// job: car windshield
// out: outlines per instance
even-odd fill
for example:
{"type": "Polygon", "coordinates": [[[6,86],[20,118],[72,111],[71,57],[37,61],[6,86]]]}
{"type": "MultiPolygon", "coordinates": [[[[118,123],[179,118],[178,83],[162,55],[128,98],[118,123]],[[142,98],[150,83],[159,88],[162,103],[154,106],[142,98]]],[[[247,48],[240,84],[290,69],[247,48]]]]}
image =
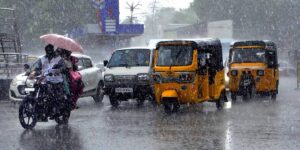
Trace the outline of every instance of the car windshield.
{"type": "Polygon", "coordinates": [[[108,67],[123,67],[142,66],[149,66],[150,62],[150,50],[148,49],[128,49],[124,50],[119,50],[113,53],[111,58],[108,64],[108,67]]]}
{"type": "Polygon", "coordinates": [[[192,58],[193,50],[192,46],[184,45],[176,45],[174,46],[160,46],[158,52],[157,66],[184,66],[191,65],[192,63],[192,58]]]}
{"type": "Polygon", "coordinates": [[[234,49],[232,52],[231,59],[231,63],[235,63],[252,62],[266,62],[266,58],[265,53],[266,51],[262,49],[234,49]]]}

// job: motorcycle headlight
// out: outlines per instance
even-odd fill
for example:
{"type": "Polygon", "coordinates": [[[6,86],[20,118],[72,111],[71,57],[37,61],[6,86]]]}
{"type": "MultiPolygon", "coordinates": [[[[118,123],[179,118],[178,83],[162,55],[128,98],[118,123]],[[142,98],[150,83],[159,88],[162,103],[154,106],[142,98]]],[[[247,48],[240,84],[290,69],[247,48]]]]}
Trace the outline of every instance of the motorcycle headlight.
{"type": "Polygon", "coordinates": [[[114,80],[114,76],[110,74],[111,75],[105,75],[104,77],[104,81],[111,82],[115,81],[114,80]]]}
{"type": "Polygon", "coordinates": [[[257,70],[257,75],[260,76],[264,76],[264,70],[257,70]]]}
{"type": "Polygon", "coordinates": [[[238,75],[238,71],[236,70],[232,70],[231,73],[232,76],[237,76],[238,75]]]}
{"type": "Polygon", "coordinates": [[[194,80],[194,76],[196,76],[192,73],[184,73],[180,74],[179,80],[181,81],[179,82],[192,82],[194,80]]]}
{"type": "Polygon", "coordinates": [[[138,74],[137,77],[138,81],[149,81],[150,79],[150,78],[149,74],[138,74]]]}

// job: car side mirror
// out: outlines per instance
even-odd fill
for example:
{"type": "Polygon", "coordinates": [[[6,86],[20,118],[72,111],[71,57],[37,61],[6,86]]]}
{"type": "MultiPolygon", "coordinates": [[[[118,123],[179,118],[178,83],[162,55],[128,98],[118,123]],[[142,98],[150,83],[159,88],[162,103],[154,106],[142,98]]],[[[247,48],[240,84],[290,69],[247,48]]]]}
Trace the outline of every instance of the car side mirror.
{"type": "Polygon", "coordinates": [[[108,60],[104,60],[103,63],[104,66],[107,66],[108,62],[108,60]]]}

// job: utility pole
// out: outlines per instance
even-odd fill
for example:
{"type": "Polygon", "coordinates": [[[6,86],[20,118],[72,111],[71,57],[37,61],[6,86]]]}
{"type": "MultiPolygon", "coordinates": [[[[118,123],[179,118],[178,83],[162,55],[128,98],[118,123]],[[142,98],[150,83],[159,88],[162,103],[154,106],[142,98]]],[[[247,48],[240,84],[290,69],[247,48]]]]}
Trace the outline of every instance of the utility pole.
{"type": "Polygon", "coordinates": [[[154,32],[155,33],[155,37],[159,36],[157,34],[157,29],[155,29],[156,17],[156,13],[155,15],[157,8],[157,0],[153,0],[152,7],[151,6],[152,10],[152,19],[151,28],[152,34],[154,32]]]}
{"type": "Polygon", "coordinates": [[[130,24],[133,24],[133,20],[135,17],[134,18],[133,14],[136,9],[140,9],[137,7],[141,6],[140,2],[139,2],[136,4],[133,3],[133,1],[130,5],[127,1],[127,7],[128,5],[127,9],[129,9],[131,13],[130,18],[130,24]]]}

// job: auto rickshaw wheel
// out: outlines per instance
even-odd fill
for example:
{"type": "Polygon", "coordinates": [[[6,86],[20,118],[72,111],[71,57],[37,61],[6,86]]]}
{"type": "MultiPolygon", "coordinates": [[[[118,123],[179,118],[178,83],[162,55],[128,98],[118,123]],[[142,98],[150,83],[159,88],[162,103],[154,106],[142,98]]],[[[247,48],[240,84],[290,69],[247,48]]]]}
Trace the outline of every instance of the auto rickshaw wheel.
{"type": "Polygon", "coordinates": [[[271,100],[276,101],[277,93],[276,91],[272,92],[271,93],[271,100]]]}
{"type": "Polygon", "coordinates": [[[167,98],[169,99],[165,99],[163,103],[165,112],[168,113],[173,113],[178,111],[180,107],[180,105],[177,100],[176,98],[167,98]]]}
{"type": "Polygon", "coordinates": [[[237,94],[232,92],[231,95],[232,102],[236,102],[237,98],[236,95],[237,94]]]}
{"type": "Polygon", "coordinates": [[[248,97],[248,93],[243,93],[242,96],[243,101],[248,101],[249,100],[248,97]]]}
{"type": "Polygon", "coordinates": [[[271,100],[276,101],[276,99],[278,92],[278,87],[279,83],[277,80],[276,89],[276,90],[272,92],[271,93],[271,100]]]}
{"type": "Polygon", "coordinates": [[[224,106],[225,102],[227,98],[226,99],[226,95],[225,91],[222,91],[221,95],[220,96],[219,100],[216,101],[216,106],[218,110],[222,110],[224,106]]]}

